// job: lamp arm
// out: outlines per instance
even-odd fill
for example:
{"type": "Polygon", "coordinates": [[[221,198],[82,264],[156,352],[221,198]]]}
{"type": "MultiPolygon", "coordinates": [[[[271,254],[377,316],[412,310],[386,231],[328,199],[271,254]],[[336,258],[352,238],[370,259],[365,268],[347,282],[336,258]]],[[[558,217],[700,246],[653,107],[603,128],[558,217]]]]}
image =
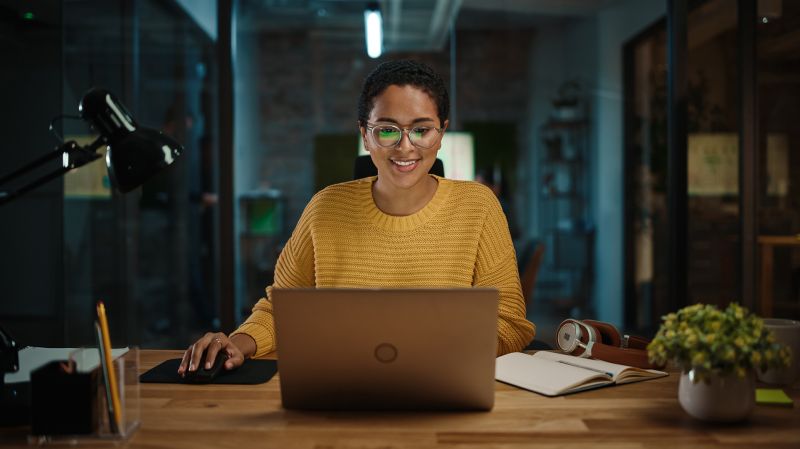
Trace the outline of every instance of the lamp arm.
{"type": "Polygon", "coordinates": [[[42,165],[51,160],[61,156],[63,152],[60,148],[41,156],[33,161],[9,174],[6,175],[0,178],[0,186],[1,186],[14,179],[42,165]]]}
{"type": "Polygon", "coordinates": [[[75,168],[79,167],[102,157],[100,154],[95,153],[96,149],[104,144],[102,137],[98,139],[87,147],[81,147],[76,142],[70,141],[63,144],[55,151],[44,155],[9,174],[0,178],[0,186],[10,181],[43,165],[51,160],[61,156],[64,162],[61,167],[30,182],[15,190],[9,191],[4,191],[0,190],[0,205],[5,204],[34,189],[54,179],[75,168]]]}

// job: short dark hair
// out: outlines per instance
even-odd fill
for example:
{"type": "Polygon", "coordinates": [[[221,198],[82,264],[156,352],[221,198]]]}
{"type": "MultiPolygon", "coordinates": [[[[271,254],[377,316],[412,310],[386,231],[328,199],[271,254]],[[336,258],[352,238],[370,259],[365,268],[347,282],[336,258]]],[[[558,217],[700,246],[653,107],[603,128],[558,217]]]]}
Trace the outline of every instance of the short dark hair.
{"type": "Polygon", "coordinates": [[[392,85],[404,86],[408,85],[418,88],[427,93],[436,104],[441,127],[449,117],[449,96],[443,80],[432,68],[425,64],[417,61],[405,59],[385,62],[377,66],[365,79],[358,104],[358,119],[359,125],[363,126],[367,123],[369,115],[374,105],[374,99],[382,93],[387,88],[392,85]]]}

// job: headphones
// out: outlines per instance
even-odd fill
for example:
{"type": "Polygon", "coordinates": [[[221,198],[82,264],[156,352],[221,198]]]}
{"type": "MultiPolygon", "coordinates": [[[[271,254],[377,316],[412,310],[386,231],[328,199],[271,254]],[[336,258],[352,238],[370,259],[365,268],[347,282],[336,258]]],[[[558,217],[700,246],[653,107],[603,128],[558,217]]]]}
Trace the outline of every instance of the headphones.
{"type": "Polygon", "coordinates": [[[593,358],[613,363],[649,369],[654,367],[649,361],[646,348],[650,341],[642,337],[623,335],[611,324],[592,320],[584,320],[566,319],[558,327],[556,341],[558,348],[565,353],[584,358],[593,358]]]}

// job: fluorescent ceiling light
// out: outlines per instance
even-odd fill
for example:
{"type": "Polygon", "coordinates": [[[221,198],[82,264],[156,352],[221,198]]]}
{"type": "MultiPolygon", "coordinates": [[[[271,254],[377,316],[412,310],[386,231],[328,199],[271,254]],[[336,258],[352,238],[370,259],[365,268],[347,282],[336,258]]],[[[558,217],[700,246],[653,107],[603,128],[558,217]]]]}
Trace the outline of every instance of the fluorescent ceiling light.
{"type": "Polygon", "coordinates": [[[364,14],[366,35],[367,53],[372,58],[378,58],[382,52],[383,37],[382,26],[382,18],[380,10],[377,4],[372,4],[365,10],[364,14]]]}

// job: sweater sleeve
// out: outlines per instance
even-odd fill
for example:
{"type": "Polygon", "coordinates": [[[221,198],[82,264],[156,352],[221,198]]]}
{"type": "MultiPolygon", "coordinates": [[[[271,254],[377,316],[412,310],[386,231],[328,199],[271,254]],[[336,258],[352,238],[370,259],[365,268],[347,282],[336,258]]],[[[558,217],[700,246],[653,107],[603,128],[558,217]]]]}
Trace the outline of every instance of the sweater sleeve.
{"type": "Polygon", "coordinates": [[[276,266],[273,284],[265,289],[266,295],[255,304],[249,317],[231,336],[238,334],[245,334],[253,338],[256,344],[256,351],[253,357],[258,357],[276,350],[275,331],[271,293],[273,288],[290,288],[311,287],[315,286],[314,255],[313,240],[311,230],[311,220],[314,201],[312,200],[304,211],[290,238],[280,253],[276,266]]]}
{"type": "Polygon", "coordinates": [[[488,213],[482,229],[479,244],[473,285],[477,287],[494,287],[499,290],[498,327],[498,339],[497,356],[524,349],[535,336],[535,325],[526,319],[526,308],[521,288],[515,252],[505,216],[497,199],[492,194],[488,213]]]}

